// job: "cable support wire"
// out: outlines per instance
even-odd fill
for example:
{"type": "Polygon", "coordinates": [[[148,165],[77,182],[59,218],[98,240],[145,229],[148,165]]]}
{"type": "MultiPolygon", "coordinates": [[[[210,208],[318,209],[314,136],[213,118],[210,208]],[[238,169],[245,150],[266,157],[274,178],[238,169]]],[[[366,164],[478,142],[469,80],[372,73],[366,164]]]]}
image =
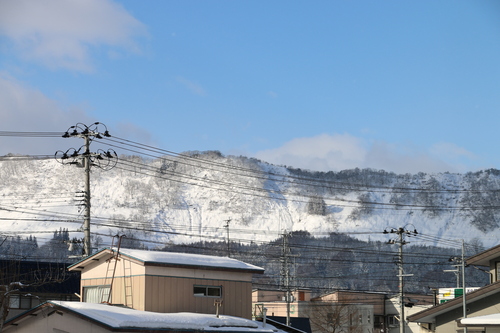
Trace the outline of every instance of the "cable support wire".
{"type": "MultiPolygon", "coordinates": [[[[306,181],[303,185],[342,190],[355,191],[365,191],[373,192],[390,191],[393,193],[399,193],[395,191],[401,191],[402,193],[418,191],[423,191],[429,193],[441,193],[445,192],[458,193],[464,192],[468,193],[479,192],[499,192],[500,189],[486,190],[450,189],[445,189],[433,190],[426,188],[416,188],[389,186],[350,183],[327,180],[308,177],[302,177],[286,175],[240,167],[212,161],[198,157],[194,157],[190,155],[177,153],[167,150],[158,148],[121,138],[103,137],[102,140],[110,141],[115,143],[169,156],[176,157],[176,162],[185,163],[177,159],[180,158],[205,164],[224,168],[226,173],[228,169],[243,171],[256,175],[260,175],[261,179],[269,179],[270,176],[279,177],[282,181],[297,184],[296,182],[286,181],[282,179],[288,179],[306,181]],[[329,186],[325,186],[326,183],[343,187],[337,188],[329,186]],[[367,189],[375,189],[372,191],[367,189]]],[[[63,132],[18,132],[0,131],[0,136],[37,137],[61,137],[63,132]]],[[[119,148],[156,158],[162,158],[162,156],[154,155],[131,150],[117,145],[112,145],[119,148]]],[[[39,155],[45,158],[50,158],[53,156],[45,155],[39,155]]],[[[244,176],[250,176],[245,174],[239,174],[235,173],[235,175],[244,176]]]]}
{"type": "MultiPolygon", "coordinates": [[[[22,213],[30,215],[34,215],[37,217],[32,219],[35,221],[43,221],[43,219],[39,219],[38,216],[51,217],[66,218],[65,220],[55,221],[53,222],[61,222],[80,223],[80,221],[72,221],[71,218],[77,218],[80,216],[77,214],[65,214],[57,212],[53,212],[44,210],[40,211],[35,209],[19,210],[15,207],[11,207],[3,205],[0,206],[0,210],[11,212],[22,213]]],[[[9,217],[4,219],[9,220],[9,217]]],[[[53,221],[51,220],[44,220],[47,221],[53,221]]],[[[21,219],[16,219],[19,220],[21,219]]]]}
{"type": "MultiPolygon", "coordinates": [[[[160,170],[141,163],[129,161],[124,162],[121,158],[115,168],[144,175],[172,181],[183,184],[196,186],[215,190],[270,199],[306,203],[310,202],[308,200],[296,198],[283,198],[284,195],[296,196],[309,199],[319,197],[315,195],[308,195],[301,192],[290,192],[254,187],[204,178],[177,172],[165,172],[161,174],[160,170]],[[149,169],[153,174],[136,170],[129,167],[139,166],[145,169],[149,169]],[[254,191],[258,193],[237,191],[240,189],[247,191],[254,191]],[[224,186],[228,187],[216,187],[213,185],[224,186]],[[173,177],[185,179],[184,181],[173,177]]],[[[340,198],[327,198],[321,197],[326,201],[335,206],[344,207],[357,208],[359,204],[372,206],[369,208],[378,209],[391,210],[395,209],[400,210],[429,210],[452,211],[469,211],[489,209],[500,209],[500,205],[468,207],[466,206],[448,206],[426,205],[395,203],[388,203],[368,201],[352,200],[340,198]]]]}
{"type": "MultiPolygon", "coordinates": [[[[15,221],[25,221],[29,222],[36,221],[44,221],[68,223],[81,223],[81,220],[74,220],[80,215],[70,214],[63,214],[56,212],[49,212],[32,209],[28,210],[19,210],[18,207],[5,206],[0,206],[0,210],[35,215],[35,218],[16,218],[15,221]],[[63,220],[42,219],[39,216],[55,218],[67,218],[63,220]]],[[[125,228],[135,230],[146,230],[149,232],[161,232],[148,227],[152,224],[148,221],[135,221],[98,217],[95,218],[101,223],[94,222],[95,225],[110,226],[118,228],[125,228]],[[102,221],[109,221],[114,223],[111,225],[102,223],[102,221]],[[127,226],[119,225],[122,223],[128,224],[127,226]],[[130,226],[132,224],[135,226],[130,226]]],[[[351,248],[335,247],[330,247],[308,246],[291,244],[290,248],[294,249],[322,251],[330,251],[335,250],[341,252],[355,251],[351,248]]],[[[458,241],[439,239],[435,237],[419,234],[418,237],[433,242],[440,240],[448,245],[458,246],[458,241]]],[[[200,237],[196,234],[169,231],[165,233],[194,237],[200,237]]],[[[405,257],[424,257],[428,254],[410,253],[405,257]]],[[[205,228],[205,231],[221,232],[224,228],[217,227],[215,228],[205,228]]],[[[373,254],[373,251],[369,249],[365,250],[356,249],[357,253],[373,254]]],[[[184,225],[173,225],[170,227],[177,229],[185,228],[188,231],[188,227],[184,225]]],[[[395,253],[388,251],[382,251],[377,254],[393,255],[395,253]]],[[[234,239],[232,241],[242,241],[255,242],[254,240],[234,239]]],[[[215,237],[218,239],[225,240],[223,235],[215,237]]],[[[0,220],[14,220],[11,218],[0,218],[0,220]]],[[[241,231],[248,231],[241,228],[241,231]]]]}
{"type": "Polygon", "coordinates": [[[55,157],[52,155],[6,155],[4,156],[0,156],[0,162],[12,162],[23,161],[44,160],[51,160],[55,157]]]}
{"type": "MultiPolygon", "coordinates": [[[[195,237],[201,237],[200,235],[185,232],[163,231],[159,231],[155,229],[145,228],[150,226],[150,222],[144,221],[134,221],[108,218],[96,217],[93,224],[97,226],[109,226],[117,228],[122,228],[140,231],[146,231],[152,233],[162,233],[195,237]],[[108,221],[114,224],[107,224],[102,221],[108,221]],[[120,224],[122,223],[128,224],[125,226],[120,224]]],[[[38,216],[35,218],[0,218],[0,220],[11,220],[31,222],[42,221],[69,223],[81,223],[81,220],[73,220],[79,215],[69,214],[62,214],[55,212],[39,211],[35,210],[25,211],[21,211],[3,206],[0,210],[13,211],[38,216]],[[63,220],[44,219],[38,218],[39,215],[55,218],[68,218],[63,220]]],[[[291,244],[289,248],[310,251],[324,251],[353,252],[372,255],[375,253],[369,249],[365,250],[351,248],[335,247],[327,247],[300,245],[291,244]]],[[[427,257],[426,253],[408,253],[405,257],[410,258],[427,257]]],[[[380,251],[375,254],[392,256],[395,252],[387,251],[380,251]]],[[[225,240],[223,235],[217,237],[204,235],[203,238],[225,240]]],[[[255,242],[254,240],[236,239],[232,241],[249,242],[255,242]]],[[[223,228],[212,228],[212,232],[221,232],[223,228]]],[[[448,243],[457,246],[457,241],[448,243]]],[[[436,240],[430,236],[429,241],[436,240]]],[[[181,225],[181,227],[188,229],[187,226],[181,225]]],[[[418,234],[421,238],[426,236],[418,234]]],[[[205,228],[205,231],[210,231],[210,229],[205,228]]],[[[177,225],[175,229],[180,229],[177,225]]],[[[450,256],[441,256],[447,258],[450,256]]],[[[299,256],[297,260],[301,260],[299,256]]]]}
{"type": "Polygon", "coordinates": [[[9,137],[61,137],[65,133],[61,132],[29,132],[9,131],[0,131],[0,136],[9,137]]]}
{"type": "MultiPolygon", "coordinates": [[[[172,178],[168,178],[164,175],[158,176],[158,168],[155,169],[144,164],[129,161],[127,166],[134,165],[139,165],[143,168],[149,167],[156,174],[151,174],[143,172],[138,172],[145,175],[156,177],[181,183],[230,192],[264,198],[268,199],[271,194],[280,195],[272,198],[280,200],[286,200],[304,203],[308,201],[295,198],[284,198],[280,196],[288,193],[284,191],[278,191],[268,190],[261,188],[246,186],[213,180],[209,180],[191,175],[186,175],[178,173],[170,173],[172,177],[188,178],[191,182],[172,178]],[[245,190],[266,193],[266,195],[261,195],[257,193],[239,192],[231,189],[231,187],[239,187],[245,190]],[[215,185],[227,186],[230,188],[223,188],[210,186],[192,182],[194,180],[201,182],[210,182],[215,185]]],[[[446,211],[468,211],[490,209],[499,209],[500,207],[495,205],[487,206],[468,207],[464,206],[448,206],[420,205],[393,203],[385,203],[369,201],[351,200],[337,198],[327,199],[333,205],[344,207],[357,208],[359,204],[370,205],[372,209],[423,210],[428,209],[446,211]]],[[[305,198],[315,198],[318,196],[308,196],[301,193],[293,192],[289,192],[289,195],[298,196],[305,198]]],[[[135,169],[120,168],[123,170],[138,173],[135,169]]]]}
{"type": "MultiPolygon", "coordinates": [[[[124,162],[121,160],[124,165],[131,166],[136,166],[148,171],[152,171],[153,174],[145,172],[137,171],[137,169],[133,169],[120,168],[123,170],[168,180],[181,183],[230,192],[235,192],[230,187],[243,188],[241,189],[266,193],[283,195],[286,194],[309,198],[315,198],[318,196],[312,195],[307,195],[303,193],[281,191],[267,190],[260,187],[253,187],[203,178],[204,177],[196,177],[191,174],[184,174],[172,171],[163,171],[159,168],[153,167],[147,164],[131,161],[124,162]],[[210,183],[213,185],[219,185],[230,186],[225,189],[177,179],[171,177],[177,177],[192,181],[195,180],[201,182],[210,183]],[[172,176],[167,178],[167,175],[172,176]]],[[[375,209],[392,209],[396,207],[401,210],[424,210],[428,209],[435,210],[461,210],[498,209],[500,206],[480,206],[476,207],[456,206],[415,205],[413,204],[391,203],[385,203],[369,201],[351,200],[338,198],[330,199],[321,197],[335,203],[339,206],[356,208],[358,204],[370,205],[375,209]],[[353,204],[348,205],[344,203],[353,204]]],[[[274,199],[301,202],[306,202],[308,201],[297,199],[287,199],[280,197],[274,197],[274,199]]],[[[261,197],[268,198],[268,196],[245,192],[244,193],[238,192],[239,194],[250,195],[256,197],[261,197]]]]}
{"type": "MultiPolygon", "coordinates": [[[[227,169],[246,172],[249,174],[231,173],[238,176],[249,177],[253,174],[259,175],[251,177],[266,180],[273,180],[273,176],[284,182],[296,185],[300,183],[285,180],[287,179],[306,181],[308,183],[302,183],[302,185],[340,190],[357,191],[382,192],[401,193],[420,191],[428,193],[436,193],[485,192],[480,190],[450,189],[445,189],[433,190],[426,188],[392,187],[388,186],[377,186],[365,184],[358,184],[333,181],[308,177],[299,177],[290,175],[286,175],[234,166],[222,163],[215,162],[198,157],[195,158],[189,155],[177,153],[137,143],[124,139],[115,140],[112,138],[106,138],[105,140],[116,142],[124,144],[123,141],[132,142],[131,146],[160,154],[160,153],[179,158],[177,159],[168,159],[161,155],[155,155],[146,153],[121,147],[116,145],[108,144],[118,148],[124,149],[139,154],[159,159],[162,159],[189,166],[200,167],[199,165],[187,163],[185,160],[224,168],[224,172],[228,172],[227,169]],[[336,188],[325,184],[340,185],[343,187],[336,188]],[[376,190],[367,190],[371,188],[376,190]],[[144,146],[148,148],[140,148],[144,146]]],[[[206,167],[206,169],[221,172],[222,170],[215,169],[206,167]]],[[[490,190],[498,192],[500,189],[490,190]]]]}

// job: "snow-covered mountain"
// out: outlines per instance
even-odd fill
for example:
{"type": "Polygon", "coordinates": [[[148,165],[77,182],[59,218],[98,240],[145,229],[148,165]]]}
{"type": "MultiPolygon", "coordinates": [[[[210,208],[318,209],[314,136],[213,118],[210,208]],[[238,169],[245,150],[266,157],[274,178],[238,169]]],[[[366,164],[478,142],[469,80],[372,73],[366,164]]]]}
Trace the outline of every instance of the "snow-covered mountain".
{"type": "MultiPolygon", "coordinates": [[[[493,170],[464,174],[411,174],[399,175],[382,171],[354,169],[337,172],[322,173],[271,165],[261,161],[244,157],[224,156],[217,152],[196,152],[174,157],[146,159],[136,156],[121,156],[113,169],[105,171],[93,166],[91,174],[92,233],[102,238],[101,246],[109,246],[110,236],[125,233],[142,241],[149,240],[148,246],[153,247],[170,242],[178,243],[205,240],[226,240],[229,234],[230,241],[255,242],[274,240],[285,231],[306,230],[316,236],[337,232],[365,239],[388,240],[390,235],[382,234],[384,230],[402,227],[419,232],[419,240],[430,245],[452,246],[460,239],[489,247],[498,244],[500,171],[493,170]]],[[[72,237],[82,238],[84,170],[74,165],[63,165],[52,159],[34,159],[12,156],[0,158],[0,233],[7,235],[36,236],[39,242],[48,241],[55,230],[67,229],[72,237]]]]}

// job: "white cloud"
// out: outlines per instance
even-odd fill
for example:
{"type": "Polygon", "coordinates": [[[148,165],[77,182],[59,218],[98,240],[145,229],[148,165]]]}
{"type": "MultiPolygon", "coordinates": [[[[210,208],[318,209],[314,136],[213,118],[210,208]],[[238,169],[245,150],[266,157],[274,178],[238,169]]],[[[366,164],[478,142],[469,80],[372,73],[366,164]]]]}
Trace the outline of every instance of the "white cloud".
{"type": "MultiPolygon", "coordinates": [[[[62,133],[77,122],[90,122],[90,117],[88,117],[82,109],[74,108],[67,110],[63,110],[57,102],[48,98],[39,91],[29,87],[5,75],[0,75],[0,119],[2,119],[0,126],[0,130],[4,131],[39,132],[48,132],[59,131],[62,133]]],[[[59,140],[46,138],[40,139],[12,137],[0,137],[0,155],[11,153],[34,154],[51,154],[55,153],[56,143],[59,140]]]]}
{"type": "Polygon", "coordinates": [[[363,142],[359,139],[348,134],[338,134],[332,135],[323,134],[318,136],[309,138],[300,138],[294,139],[286,143],[280,148],[258,152],[255,157],[273,163],[320,171],[339,170],[357,167],[362,164],[367,153],[367,149],[363,146],[363,142]]]}
{"type": "Polygon", "coordinates": [[[198,83],[180,76],[179,76],[175,79],[189,90],[196,95],[201,96],[206,96],[207,94],[206,90],[198,83]]]}
{"type": "Polygon", "coordinates": [[[276,92],[272,91],[268,91],[268,96],[272,98],[277,98],[278,96],[278,94],[276,92]]]}
{"type": "MultiPolygon", "coordinates": [[[[0,74],[0,120],[0,131],[31,132],[59,132],[63,134],[69,127],[79,123],[90,125],[96,121],[102,121],[87,114],[85,109],[73,106],[63,107],[56,101],[49,98],[39,91],[20,82],[4,74],[0,74]]],[[[71,139],[64,139],[60,137],[52,138],[27,138],[16,136],[0,136],[0,156],[10,153],[36,155],[53,155],[58,150],[66,150],[72,147],[78,148],[82,143],[71,139]]],[[[136,139],[142,142],[151,143],[151,139],[147,131],[132,124],[106,124],[110,131],[111,135],[119,137],[126,137],[130,139],[136,139]]]]}
{"type": "Polygon", "coordinates": [[[293,139],[279,148],[267,150],[256,153],[255,157],[271,163],[316,171],[337,171],[356,168],[367,168],[380,169],[397,173],[438,172],[460,172],[465,171],[464,166],[450,163],[454,161],[451,157],[459,155],[463,158],[472,159],[473,155],[464,149],[452,144],[443,144],[437,145],[426,151],[410,145],[395,144],[379,141],[371,141],[346,134],[337,134],[331,135],[324,134],[313,137],[293,139]],[[447,151],[449,155],[437,154],[439,149],[447,151]]]}
{"type": "Polygon", "coordinates": [[[134,37],[147,34],[144,25],[130,15],[122,6],[109,0],[43,0],[16,0],[14,1],[0,1],[0,35],[4,35],[12,42],[15,52],[19,53],[23,58],[40,62],[51,68],[62,68],[79,71],[88,71],[92,70],[89,52],[91,48],[103,45],[117,48],[109,52],[116,54],[116,49],[124,49],[135,52],[138,48],[134,37]]]}
{"type": "Polygon", "coordinates": [[[453,160],[462,158],[473,159],[471,160],[478,158],[474,154],[461,147],[458,146],[452,143],[441,142],[432,146],[430,151],[437,156],[441,156],[445,157],[450,160],[453,160]]]}

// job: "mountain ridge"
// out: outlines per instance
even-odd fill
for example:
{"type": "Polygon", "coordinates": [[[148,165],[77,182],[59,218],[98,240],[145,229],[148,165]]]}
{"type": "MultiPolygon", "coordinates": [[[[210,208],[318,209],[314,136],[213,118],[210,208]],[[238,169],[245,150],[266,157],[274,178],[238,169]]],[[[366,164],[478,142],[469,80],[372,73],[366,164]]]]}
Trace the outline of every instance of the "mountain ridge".
{"type": "MultiPolygon", "coordinates": [[[[178,156],[164,156],[160,158],[145,158],[138,156],[119,156],[116,168],[106,171],[93,166],[91,174],[91,232],[95,234],[97,246],[109,244],[112,235],[122,232],[147,241],[150,248],[167,243],[187,243],[205,240],[233,241],[246,242],[266,242],[277,238],[284,232],[304,230],[319,236],[334,232],[348,234],[361,239],[389,240],[383,231],[401,227],[417,230],[429,244],[445,246],[458,243],[460,239],[489,247],[497,244],[500,183],[500,171],[493,169],[464,174],[439,173],[397,174],[381,170],[355,169],[332,172],[317,172],[269,164],[256,159],[240,156],[225,156],[216,151],[188,152],[178,156]]],[[[84,174],[82,168],[61,164],[53,159],[22,158],[11,155],[0,158],[0,190],[2,217],[0,232],[6,235],[50,234],[59,229],[68,229],[72,237],[81,238],[84,174]]],[[[37,237],[43,243],[44,237],[37,237]]]]}

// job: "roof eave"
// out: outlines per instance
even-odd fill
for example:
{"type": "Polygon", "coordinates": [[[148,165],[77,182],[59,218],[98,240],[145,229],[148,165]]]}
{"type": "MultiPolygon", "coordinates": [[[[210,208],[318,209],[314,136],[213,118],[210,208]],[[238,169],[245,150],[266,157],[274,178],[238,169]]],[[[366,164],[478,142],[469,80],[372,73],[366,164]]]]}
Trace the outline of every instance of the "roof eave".
{"type": "Polygon", "coordinates": [[[500,245],[497,245],[497,246],[481,252],[466,259],[467,264],[472,265],[485,266],[489,266],[489,261],[500,256],[500,245]]]}
{"type": "Polygon", "coordinates": [[[100,251],[94,254],[81,259],[81,260],[67,267],[68,272],[69,271],[82,271],[85,267],[86,266],[92,262],[97,261],[101,259],[106,255],[111,254],[112,252],[109,248],[105,248],[100,251]]]}
{"type": "Polygon", "coordinates": [[[172,267],[175,268],[193,268],[205,270],[211,270],[224,271],[237,272],[257,274],[263,274],[265,269],[261,269],[255,268],[256,269],[248,268],[226,267],[218,266],[205,266],[185,264],[164,263],[147,261],[143,263],[146,266],[172,267]]]}
{"type": "MultiPolygon", "coordinates": [[[[426,309],[410,316],[406,319],[411,322],[416,322],[433,323],[436,317],[442,314],[457,308],[463,305],[463,297],[458,297],[456,298],[428,309],[426,309]]],[[[500,281],[495,282],[469,293],[466,296],[466,302],[471,303],[482,299],[496,293],[500,293],[500,281]]]]}

